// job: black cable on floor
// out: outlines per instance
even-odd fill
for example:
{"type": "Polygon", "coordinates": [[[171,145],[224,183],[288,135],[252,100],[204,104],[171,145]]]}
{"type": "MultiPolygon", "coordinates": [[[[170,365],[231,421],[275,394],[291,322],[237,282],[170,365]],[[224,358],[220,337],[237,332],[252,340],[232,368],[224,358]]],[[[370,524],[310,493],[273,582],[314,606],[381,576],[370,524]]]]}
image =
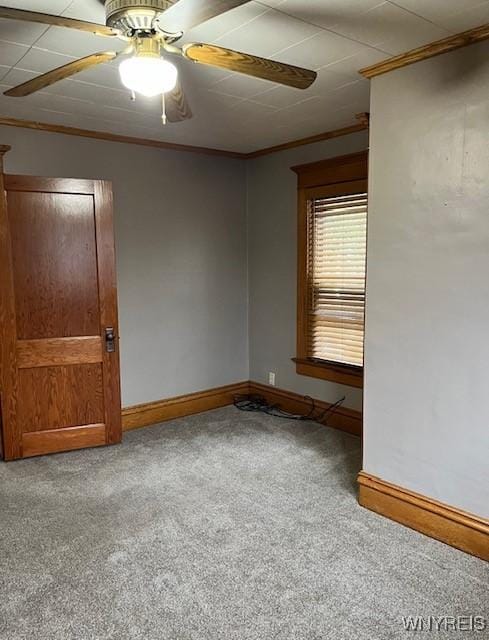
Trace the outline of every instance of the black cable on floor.
{"type": "Polygon", "coordinates": [[[239,395],[234,397],[234,406],[242,411],[251,412],[259,412],[281,418],[292,420],[310,420],[323,423],[328,415],[332,414],[346,399],[344,396],[324,410],[321,414],[316,414],[316,409],[314,399],[308,396],[303,397],[311,402],[311,408],[307,414],[296,414],[285,411],[276,404],[270,404],[263,396],[256,394],[250,394],[248,395],[239,395]]]}

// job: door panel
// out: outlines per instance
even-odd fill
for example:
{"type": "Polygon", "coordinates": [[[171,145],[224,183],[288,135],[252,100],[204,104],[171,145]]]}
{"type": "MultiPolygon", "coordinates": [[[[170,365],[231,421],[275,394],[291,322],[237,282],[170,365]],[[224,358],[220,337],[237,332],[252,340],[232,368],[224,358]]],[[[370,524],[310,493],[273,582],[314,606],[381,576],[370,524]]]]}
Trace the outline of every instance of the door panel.
{"type": "Polygon", "coordinates": [[[87,426],[73,427],[61,430],[57,430],[27,433],[23,434],[22,441],[22,457],[29,457],[41,455],[48,453],[53,453],[90,447],[102,446],[106,444],[106,429],[104,424],[97,424],[87,426]]]}
{"type": "Polygon", "coordinates": [[[44,367],[20,370],[18,385],[19,400],[18,415],[24,433],[27,432],[56,429],[104,422],[103,388],[102,369],[101,364],[84,364],[71,366],[44,367]]]}
{"type": "Polygon", "coordinates": [[[28,340],[75,336],[89,336],[99,334],[100,321],[99,312],[94,203],[93,196],[76,194],[11,191],[8,195],[8,210],[14,213],[10,218],[18,340],[28,340]]]}
{"type": "Polygon", "coordinates": [[[7,320],[0,329],[0,385],[2,408],[4,458],[11,459],[119,442],[121,438],[121,418],[118,341],[113,352],[107,352],[105,337],[109,327],[117,337],[117,302],[112,217],[112,197],[110,184],[96,181],[36,178],[21,176],[3,176],[7,199],[0,203],[0,267],[7,269],[0,277],[0,318],[7,320]]]}
{"type": "Polygon", "coordinates": [[[17,365],[19,369],[26,368],[76,364],[90,364],[102,362],[103,358],[103,344],[100,336],[87,336],[71,338],[57,338],[42,340],[23,340],[17,342],[17,365]]]}

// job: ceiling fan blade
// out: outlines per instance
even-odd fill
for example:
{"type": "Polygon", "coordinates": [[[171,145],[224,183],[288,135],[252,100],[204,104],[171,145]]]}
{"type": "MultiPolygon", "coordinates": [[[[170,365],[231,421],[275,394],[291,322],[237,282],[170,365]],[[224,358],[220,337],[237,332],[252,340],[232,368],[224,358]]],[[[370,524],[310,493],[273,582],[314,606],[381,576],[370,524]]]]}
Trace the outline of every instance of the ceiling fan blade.
{"type": "Polygon", "coordinates": [[[99,64],[113,60],[118,54],[114,52],[105,52],[103,53],[98,53],[79,59],[34,78],[24,83],[6,91],[4,95],[12,97],[23,97],[45,88],[53,84],[99,64]]]}
{"type": "Polygon", "coordinates": [[[187,31],[196,26],[214,17],[246,3],[250,0],[179,0],[163,13],[159,21],[166,31],[172,32],[187,31]]]}
{"type": "Polygon", "coordinates": [[[42,13],[0,6],[0,18],[12,19],[16,20],[34,22],[54,26],[66,27],[80,30],[102,36],[107,36],[111,37],[121,35],[118,30],[102,25],[61,16],[53,15],[42,13]]]}
{"type": "Polygon", "coordinates": [[[285,85],[301,89],[306,89],[313,83],[317,76],[316,72],[244,53],[238,52],[213,45],[199,43],[183,46],[183,55],[193,61],[230,70],[285,85]]]}
{"type": "Polygon", "coordinates": [[[176,87],[170,92],[165,94],[165,109],[167,118],[169,122],[178,122],[192,118],[192,112],[186,98],[180,83],[178,81],[176,87]]]}

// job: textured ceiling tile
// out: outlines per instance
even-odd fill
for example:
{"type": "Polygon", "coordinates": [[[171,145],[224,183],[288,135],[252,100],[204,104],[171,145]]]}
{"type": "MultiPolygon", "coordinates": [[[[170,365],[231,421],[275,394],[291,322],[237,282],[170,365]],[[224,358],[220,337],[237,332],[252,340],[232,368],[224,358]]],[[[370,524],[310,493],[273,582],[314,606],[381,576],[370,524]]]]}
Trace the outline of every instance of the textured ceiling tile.
{"type": "Polygon", "coordinates": [[[71,62],[76,57],[63,55],[51,52],[33,47],[29,50],[25,49],[25,54],[21,61],[17,66],[22,69],[44,73],[64,64],[71,62]]]}
{"type": "Polygon", "coordinates": [[[87,115],[93,115],[97,117],[100,117],[110,122],[122,122],[134,126],[143,126],[150,128],[163,127],[161,119],[161,109],[159,108],[151,112],[142,113],[135,110],[114,108],[108,105],[99,105],[98,112],[94,113],[87,110],[87,115]]]}
{"type": "Polygon", "coordinates": [[[0,41],[0,60],[3,66],[10,66],[14,65],[22,58],[26,55],[29,50],[27,46],[19,44],[15,44],[8,42],[0,41]]]}
{"type": "Polygon", "coordinates": [[[13,8],[42,12],[53,14],[59,14],[70,5],[70,0],[7,0],[5,3],[6,6],[13,8]]]}
{"type": "Polygon", "coordinates": [[[20,44],[31,45],[49,28],[45,25],[4,19],[0,19],[0,40],[5,41],[13,41],[20,44]]]}
{"type": "Polygon", "coordinates": [[[246,51],[252,54],[260,56],[270,56],[275,52],[309,38],[319,32],[318,28],[275,11],[270,10],[253,21],[252,25],[246,25],[227,34],[218,39],[218,45],[242,51],[246,51]]]}
{"type": "Polygon", "coordinates": [[[345,119],[345,117],[332,110],[323,112],[320,116],[316,115],[309,119],[304,119],[300,124],[298,130],[300,138],[303,138],[316,135],[351,125],[352,123],[349,118],[345,119]]]}
{"type": "Polygon", "coordinates": [[[243,98],[247,98],[264,91],[272,87],[276,86],[274,83],[256,78],[242,75],[234,72],[233,74],[212,86],[212,90],[224,94],[243,98]]]}
{"type": "Polygon", "coordinates": [[[74,18],[84,20],[101,24],[105,24],[105,11],[104,7],[99,0],[75,0],[70,2],[68,8],[63,13],[63,15],[74,18]]]}
{"type": "Polygon", "coordinates": [[[58,27],[50,27],[40,38],[36,43],[36,47],[59,53],[76,57],[83,57],[101,51],[122,51],[127,45],[118,39],[105,38],[80,31],[58,27]]]}
{"type": "Polygon", "coordinates": [[[359,80],[335,89],[328,96],[330,100],[338,104],[345,104],[360,101],[366,101],[368,104],[370,89],[370,81],[363,79],[359,80]]]}
{"type": "Polygon", "coordinates": [[[455,32],[458,32],[474,28],[489,23],[489,2],[486,2],[473,8],[468,8],[448,16],[439,18],[440,23],[447,28],[455,32]]]}
{"type": "Polygon", "coordinates": [[[446,26],[445,20],[446,16],[468,12],[482,5],[484,0],[393,0],[393,3],[442,26],[446,26]]]}
{"type": "Polygon", "coordinates": [[[3,95],[4,91],[11,87],[10,85],[2,83],[0,85],[0,113],[4,116],[35,119],[35,107],[33,115],[33,108],[27,100],[16,100],[3,95]]]}
{"type": "Polygon", "coordinates": [[[324,102],[320,97],[314,96],[303,101],[303,102],[288,106],[277,111],[276,115],[279,120],[283,120],[285,118],[290,119],[291,123],[307,119],[309,116],[308,112],[311,110],[316,111],[323,108],[324,102]]]}
{"type": "MultiPolygon", "coordinates": [[[[288,100],[290,104],[302,102],[311,97],[316,96],[328,96],[334,89],[362,80],[358,74],[353,77],[340,71],[332,71],[327,67],[324,69],[319,69],[317,77],[313,84],[307,89],[303,90],[282,86],[267,82],[262,82],[254,88],[260,87],[260,91],[252,94],[247,97],[256,102],[272,106],[283,107],[288,100]]],[[[219,83],[213,88],[217,90],[226,83],[219,83]]]]}
{"type": "Polygon", "coordinates": [[[259,0],[262,4],[272,8],[277,8],[287,0],[259,0]]]}
{"type": "Polygon", "coordinates": [[[391,56],[390,54],[364,46],[362,46],[362,49],[355,55],[341,59],[325,66],[323,70],[328,70],[333,72],[347,75],[355,79],[358,79],[359,71],[360,69],[377,63],[391,56]]]}
{"type": "Polygon", "coordinates": [[[245,25],[252,25],[254,20],[267,11],[269,8],[258,2],[249,2],[212,19],[196,27],[185,34],[183,42],[196,42],[201,41],[214,42],[220,37],[231,33],[233,30],[241,28],[245,25]]]}
{"type": "MultiPolygon", "coordinates": [[[[331,29],[333,25],[339,20],[347,22],[350,20],[356,21],[358,15],[367,11],[381,4],[382,0],[286,0],[274,6],[279,11],[287,13],[307,22],[321,27],[325,29],[331,29]]],[[[270,0],[264,0],[264,4],[269,4],[270,0]]]]}
{"type": "MultiPolygon", "coordinates": [[[[385,40],[378,43],[378,47],[393,54],[399,54],[424,45],[447,37],[453,34],[451,31],[416,16],[412,14],[408,13],[408,18],[399,16],[398,17],[400,23],[401,19],[404,23],[403,27],[398,26],[394,28],[390,36],[385,40]]],[[[399,11],[406,12],[396,7],[385,9],[385,14],[390,14],[394,24],[399,11]]]]}
{"type": "Polygon", "coordinates": [[[80,73],[75,76],[76,79],[82,81],[104,86],[110,88],[117,90],[127,91],[122,85],[119,74],[117,61],[113,61],[112,63],[102,64],[80,73]]]}
{"type": "Polygon", "coordinates": [[[54,96],[45,92],[37,92],[26,99],[31,105],[54,111],[58,110],[67,113],[72,113],[75,109],[77,113],[84,115],[88,115],[96,117],[98,106],[90,102],[81,100],[77,100],[63,96],[57,95],[54,96]]]}
{"type": "MultiPolygon", "coordinates": [[[[38,74],[34,72],[24,70],[15,68],[6,67],[2,69],[2,83],[10,87],[16,86],[30,80],[38,74]]],[[[14,99],[19,105],[22,101],[22,99],[14,99]]]]}
{"type": "Polygon", "coordinates": [[[98,104],[104,104],[133,110],[146,102],[140,99],[133,103],[128,92],[113,89],[76,80],[66,80],[55,84],[45,89],[44,92],[54,95],[60,95],[74,99],[89,101],[98,104]]]}
{"type": "Polygon", "coordinates": [[[273,106],[259,104],[246,100],[241,101],[231,108],[229,115],[231,117],[238,122],[244,119],[259,117],[263,114],[270,114],[276,110],[273,106]]]}
{"type": "Polygon", "coordinates": [[[351,115],[352,113],[356,114],[359,113],[368,112],[370,108],[370,102],[368,97],[363,96],[359,96],[351,101],[348,101],[342,104],[341,103],[336,106],[332,107],[338,114],[342,114],[342,116],[348,118],[350,124],[357,123],[357,121],[353,119],[351,115]]]}
{"type": "Polygon", "coordinates": [[[215,108],[231,108],[243,99],[239,97],[223,94],[218,92],[211,89],[207,89],[205,90],[201,90],[198,92],[198,96],[202,101],[215,108]]]}
{"type": "MultiPolygon", "coordinates": [[[[197,86],[201,88],[210,88],[217,83],[224,79],[233,76],[232,72],[207,65],[194,63],[187,60],[182,60],[181,68],[185,73],[188,78],[188,82],[192,82],[197,86]]],[[[173,58],[171,62],[176,62],[173,58]]]]}
{"type": "Polygon", "coordinates": [[[251,100],[258,103],[277,108],[282,108],[293,105],[306,99],[304,96],[304,92],[298,89],[280,86],[278,87],[273,87],[264,92],[253,96],[251,100]]]}
{"type": "Polygon", "coordinates": [[[335,22],[332,27],[335,31],[365,44],[377,47],[390,53],[398,53],[400,49],[407,50],[421,44],[442,38],[449,35],[446,30],[433,24],[426,20],[388,2],[386,2],[368,11],[354,16],[342,18],[335,22]]]}
{"type": "MultiPolygon", "coordinates": [[[[327,67],[319,70],[317,79],[310,89],[310,91],[316,95],[327,96],[332,92],[342,87],[356,83],[361,80],[358,75],[354,78],[337,70],[331,71],[329,67],[327,67]]],[[[368,93],[370,85],[365,81],[365,88],[368,93]]]]}
{"type": "Polygon", "coordinates": [[[344,37],[331,32],[321,31],[308,39],[279,52],[275,53],[275,57],[283,62],[313,69],[317,69],[347,56],[351,56],[365,48],[363,45],[344,37]]]}

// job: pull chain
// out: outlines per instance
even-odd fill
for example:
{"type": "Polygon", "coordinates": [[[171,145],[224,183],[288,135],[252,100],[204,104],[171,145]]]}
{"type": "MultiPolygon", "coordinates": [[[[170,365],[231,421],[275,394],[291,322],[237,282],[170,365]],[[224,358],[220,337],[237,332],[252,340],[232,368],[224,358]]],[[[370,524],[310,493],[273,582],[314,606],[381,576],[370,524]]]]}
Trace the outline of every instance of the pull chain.
{"type": "Polygon", "coordinates": [[[166,125],[167,121],[166,110],[165,99],[165,95],[163,92],[162,97],[162,121],[163,125],[166,125]]]}

